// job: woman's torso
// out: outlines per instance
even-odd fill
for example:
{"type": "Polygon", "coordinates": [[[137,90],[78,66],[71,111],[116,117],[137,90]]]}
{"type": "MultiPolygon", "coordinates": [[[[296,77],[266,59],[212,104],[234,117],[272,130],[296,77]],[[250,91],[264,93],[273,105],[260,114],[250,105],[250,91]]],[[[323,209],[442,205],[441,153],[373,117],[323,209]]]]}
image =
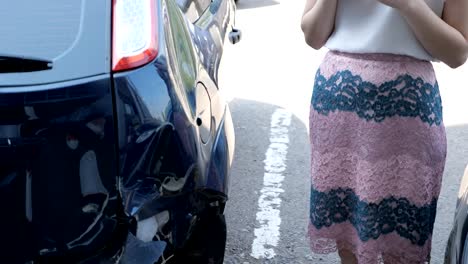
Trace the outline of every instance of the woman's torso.
{"type": "MultiPolygon", "coordinates": [[[[331,50],[354,53],[387,53],[411,56],[419,59],[433,61],[434,59],[421,45],[405,20],[397,10],[382,4],[375,0],[338,0],[338,4],[334,32],[325,45],[331,50]]],[[[444,0],[425,0],[428,4],[438,16],[442,15],[444,0]]]]}

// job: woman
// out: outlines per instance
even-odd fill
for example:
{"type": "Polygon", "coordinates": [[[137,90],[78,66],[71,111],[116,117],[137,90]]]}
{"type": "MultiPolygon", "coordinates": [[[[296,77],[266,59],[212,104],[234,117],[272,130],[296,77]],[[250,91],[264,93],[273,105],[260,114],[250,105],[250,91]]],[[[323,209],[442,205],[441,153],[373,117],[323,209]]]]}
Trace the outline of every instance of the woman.
{"type": "Polygon", "coordinates": [[[313,252],[328,253],[337,250],[343,263],[373,264],[378,263],[425,263],[430,261],[431,238],[446,155],[446,141],[442,115],[441,100],[435,75],[430,61],[441,61],[454,68],[464,64],[468,55],[468,0],[307,0],[301,24],[307,44],[316,49],[326,46],[331,50],[325,57],[316,75],[310,115],[311,167],[312,182],[311,186],[309,235],[313,252]]]}

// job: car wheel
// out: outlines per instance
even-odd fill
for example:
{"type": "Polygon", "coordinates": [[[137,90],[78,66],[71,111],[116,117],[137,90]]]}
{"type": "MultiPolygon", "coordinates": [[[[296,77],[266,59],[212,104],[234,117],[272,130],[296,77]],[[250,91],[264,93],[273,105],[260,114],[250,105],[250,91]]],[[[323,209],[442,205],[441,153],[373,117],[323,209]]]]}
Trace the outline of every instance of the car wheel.
{"type": "Polygon", "coordinates": [[[224,260],[224,256],[226,243],[226,238],[227,234],[226,223],[224,214],[215,213],[207,213],[201,216],[198,220],[185,247],[176,254],[176,263],[213,264],[222,264],[224,260]]]}

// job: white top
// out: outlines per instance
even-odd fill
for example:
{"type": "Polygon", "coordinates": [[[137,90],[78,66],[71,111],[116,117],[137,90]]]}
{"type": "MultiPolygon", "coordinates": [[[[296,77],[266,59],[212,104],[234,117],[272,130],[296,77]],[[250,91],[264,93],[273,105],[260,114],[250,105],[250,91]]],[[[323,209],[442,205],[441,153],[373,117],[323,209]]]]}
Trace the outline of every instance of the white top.
{"type": "MultiPolygon", "coordinates": [[[[325,46],[331,50],[354,53],[387,53],[411,56],[423,60],[434,61],[434,59],[422,46],[403,17],[399,13],[397,10],[380,3],[376,0],[338,0],[338,4],[335,25],[335,30],[327,42],[325,46]]],[[[444,4],[444,0],[425,0],[428,4],[438,16],[442,15],[444,4]]]]}

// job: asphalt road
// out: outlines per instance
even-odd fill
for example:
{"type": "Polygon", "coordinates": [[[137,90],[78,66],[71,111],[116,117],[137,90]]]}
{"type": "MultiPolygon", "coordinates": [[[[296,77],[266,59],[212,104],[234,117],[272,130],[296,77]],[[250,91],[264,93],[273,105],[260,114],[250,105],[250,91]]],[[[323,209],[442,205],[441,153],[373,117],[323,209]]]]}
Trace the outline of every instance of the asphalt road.
{"type": "MultiPolygon", "coordinates": [[[[312,84],[315,72],[326,50],[315,51],[305,45],[299,26],[304,0],[238,0],[237,25],[243,32],[243,38],[239,44],[227,46],[220,74],[220,85],[225,95],[229,99],[235,125],[236,139],[236,153],[230,186],[230,200],[226,209],[228,229],[228,238],[225,263],[322,263],[326,264],[339,263],[336,254],[325,256],[311,254],[306,236],[310,179],[309,173],[308,115],[312,84]]],[[[468,161],[468,68],[468,64],[454,71],[437,62],[436,68],[444,104],[444,118],[447,129],[448,143],[448,156],[433,238],[432,263],[442,263],[445,244],[450,231],[460,178],[468,161]]]]}

